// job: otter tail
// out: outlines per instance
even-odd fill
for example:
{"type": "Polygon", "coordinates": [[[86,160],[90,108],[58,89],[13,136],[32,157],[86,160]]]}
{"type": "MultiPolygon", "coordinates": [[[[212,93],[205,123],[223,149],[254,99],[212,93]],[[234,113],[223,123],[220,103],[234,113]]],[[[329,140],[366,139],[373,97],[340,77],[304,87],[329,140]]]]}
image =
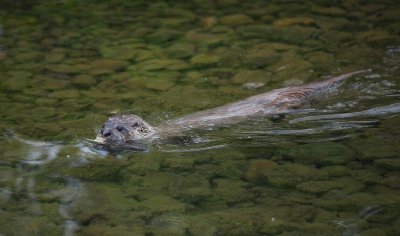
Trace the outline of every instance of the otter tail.
{"type": "Polygon", "coordinates": [[[338,76],[329,78],[325,80],[308,84],[301,86],[294,87],[290,87],[281,91],[277,94],[276,98],[272,100],[270,104],[276,107],[279,107],[280,111],[285,111],[291,108],[296,107],[305,101],[306,99],[316,95],[332,86],[333,84],[351,77],[354,75],[372,71],[369,69],[366,70],[362,70],[356,71],[338,76]]]}
{"type": "Polygon", "coordinates": [[[361,70],[352,72],[338,76],[334,77],[331,77],[323,81],[319,82],[315,82],[308,85],[309,87],[318,88],[324,88],[332,85],[333,84],[349,78],[355,75],[365,73],[373,71],[370,69],[364,69],[366,70],[361,70]]]}

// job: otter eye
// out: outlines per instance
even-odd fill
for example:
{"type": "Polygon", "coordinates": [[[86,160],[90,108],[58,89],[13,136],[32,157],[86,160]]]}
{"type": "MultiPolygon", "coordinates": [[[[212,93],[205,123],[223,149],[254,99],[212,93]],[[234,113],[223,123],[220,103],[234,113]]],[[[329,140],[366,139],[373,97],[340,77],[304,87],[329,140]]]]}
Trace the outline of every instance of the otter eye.
{"type": "Polygon", "coordinates": [[[106,132],[108,133],[102,133],[104,137],[107,137],[111,135],[111,132],[106,132]]]}
{"type": "Polygon", "coordinates": [[[125,128],[121,126],[118,126],[116,127],[117,131],[121,132],[125,130],[125,128]]]}
{"type": "Polygon", "coordinates": [[[139,126],[139,123],[137,122],[135,122],[130,126],[134,127],[134,128],[139,126]]]}

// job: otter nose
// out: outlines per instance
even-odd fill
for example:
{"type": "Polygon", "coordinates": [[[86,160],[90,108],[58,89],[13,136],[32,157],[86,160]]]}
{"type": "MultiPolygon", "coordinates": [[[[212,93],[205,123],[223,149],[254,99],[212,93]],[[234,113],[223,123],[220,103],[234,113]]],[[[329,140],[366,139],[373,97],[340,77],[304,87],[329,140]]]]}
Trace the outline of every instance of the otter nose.
{"type": "Polygon", "coordinates": [[[101,135],[104,137],[108,137],[111,136],[111,130],[107,129],[104,129],[104,127],[101,131],[101,135]]]}

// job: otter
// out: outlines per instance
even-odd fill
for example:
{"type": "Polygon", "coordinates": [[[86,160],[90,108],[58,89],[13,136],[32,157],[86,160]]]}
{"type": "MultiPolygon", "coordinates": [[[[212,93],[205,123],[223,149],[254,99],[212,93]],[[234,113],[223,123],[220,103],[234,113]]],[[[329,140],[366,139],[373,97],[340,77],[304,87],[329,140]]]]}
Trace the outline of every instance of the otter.
{"type": "MultiPolygon", "coordinates": [[[[198,112],[175,119],[169,120],[157,127],[153,127],[137,115],[125,114],[116,115],[109,117],[97,134],[97,138],[92,141],[99,144],[123,146],[133,142],[137,144],[141,144],[150,142],[155,139],[174,136],[178,136],[185,132],[193,129],[214,127],[224,125],[229,125],[241,122],[252,117],[267,117],[271,118],[280,117],[292,112],[301,105],[308,101],[313,97],[329,89],[333,84],[358,74],[367,72],[371,70],[360,70],[324,80],[319,82],[315,82],[304,85],[281,88],[257,95],[249,97],[240,101],[231,103],[215,108],[198,112]]],[[[136,147],[143,147],[143,145],[136,145],[136,147]]]]}

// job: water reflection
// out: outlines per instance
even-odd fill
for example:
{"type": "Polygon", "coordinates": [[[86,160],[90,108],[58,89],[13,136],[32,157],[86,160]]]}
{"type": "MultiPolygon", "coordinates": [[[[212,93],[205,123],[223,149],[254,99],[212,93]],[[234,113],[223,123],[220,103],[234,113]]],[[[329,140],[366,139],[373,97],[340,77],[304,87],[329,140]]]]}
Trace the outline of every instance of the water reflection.
{"type": "MultiPolygon", "coordinates": [[[[294,119],[289,121],[289,123],[296,123],[300,122],[328,120],[343,119],[349,118],[364,117],[376,117],[394,114],[400,113],[400,103],[396,103],[390,105],[372,108],[367,110],[357,112],[345,113],[332,114],[326,115],[310,116],[294,119]]],[[[365,122],[358,122],[359,124],[362,123],[367,123],[365,122]]]]}
{"type": "Polygon", "coordinates": [[[376,205],[371,205],[365,207],[359,211],[359,214],[355,217],[351,219],[334,221],[334,223],[338,225],[339,227],[343,228],[343,236],[349,236],[358,235],[362,228],[366,225],[369,218],[374,216],[375,215],[380,213],[384,210],[382,206],[376,205]]]}
{"type": "MultiPolygon", "coordinates": [[[[40,202],[37,197],[36,188],[36,176],[41,176],[41,168],[60,157],[60,152],[66,145],[50,142],[45,142],[26,140],[13,133],[9,137],[13,142],[13,140],[24,144],[24,150],[26,150],[25,158],[22,157],[17,169],[19,177],[16,177],[15,189],[11,190],[2,190],[2,195],[6,197],[5,201],[10,198],[11,192],[17,193],[26,190],[30,205],[30,213],[37,216],[40,216],[44,214],[40,202]]],[[[60,189],[53,189],[45,193],[46,198],[55,199],[59,202],[58,213],[64,220],[64,236],[72,236],[79,227],[79,225],[69,213],[71,205],[80,198],[84,190],[84,185],[80,180],[72,177],[67,176],[60,178],[64,186],[60,189]]],[[[85,156],[86,152],[82,152],[82,156],[85,156]]]]}
{"type": "Polygon", "coordinates": [[[29,150],[25,158],[22,159],[22,162],[33,166],[36,165],[43,165],[54,160],[58,155],[59,151],[62,146],[51,142],[41,142],[22,139],[14,134],[13,137],[15,139],[29,147],[29,150]]]}

